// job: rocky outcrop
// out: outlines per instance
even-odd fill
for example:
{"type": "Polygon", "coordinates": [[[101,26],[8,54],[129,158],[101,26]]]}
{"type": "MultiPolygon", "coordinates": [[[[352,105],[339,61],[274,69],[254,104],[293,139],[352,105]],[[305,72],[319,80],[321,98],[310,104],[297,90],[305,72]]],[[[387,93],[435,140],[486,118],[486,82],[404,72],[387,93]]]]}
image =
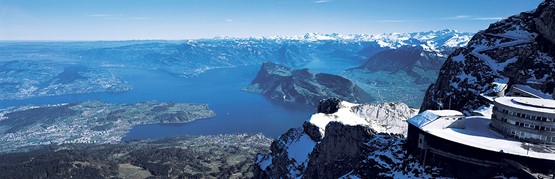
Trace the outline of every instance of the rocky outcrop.
{"type": "Polygon", "coordinates": [[[250,86],[245,87],[243,90],[247,91],[260,93],[274,100],[285,102],[293,102],[313,105],[317,105],[320,100],[329,97],[335,97],[344,100],[359,102],[367,102],[372,101],[372,97],[351,81],[340,76],[322,73],[316,73],[306,69],[295,70],[291,68],[268,62],[263,64],[255,79],[252,81],[250,86]]]}
{"type": "Polygon", "coordinates": [[[340,106],[341,100],[336,98],[328,98],[330,99],[322,100],[320,101],[317,109],[317,113],[331,114],[336,112],[339,110],[340,106]]]}
{"type": "Polygon", "coordinates": [[[302,128],[291,129],[274,141],[271,146],[271,154],[259,154],[255,166],[255,178],[341,178],[405,178],[410,177],[414,178],[431,177],[437,174],[431,168],[422,166],[402,149],[404,140],[399,132],[382,128],[374,129],[372,123],[385,124],[379,121],[395,121],[399,124],[408,125],[403,121],[415,114],[413,110],[400,103],[390,103],[378,105],[363,105],[353,104],[342,101],[338,103],[336,99],[321,101],[319,109],[329,109],[329,106],[338,106],[338,110],[321,110],[304,123],[302,128]]]}
{"type": "Polygon", "coordinates": [[[553,0],[547,0],[546,2],[542,3],[536,12],[535,12],[537,17],[534,21],[535,25],[535,27],[542,36],[549,40],[553,45],[555,42],[555,11],[553,11],[555,4],[554,6],[553,0]]]}
{"type": "Polygon", "coordinates": [[[492,24],[485,30],[479,32],[470,41],[467,46],[459,49],[452,53],[442,67],[436,82],[429,87],[426,93],[425,98],[421,106],[421,111],[429,109],[453,109],[463,111],[467,114],[485,104],[479,99],[481,94],[493,94],[493,82],[509,84],[526,84],[545,93],[551,93],[555,84],[555,62],[553,58],[555,54],[554,16],[555,10],[555,0],[546,0],[538,6],[536,10],[519,14],[492,24]]]}
{"type": "Polygon", "coordinates": [[[377,132],[398,134],[406,136],[408,128],[406,124],[405,120],[413,116],[417,115],[417,110],[410,108],[405,103],[388,103],[370,104],[366,104],[360,105],[353,107],[352,111],[359,116],[365,119],[369,122],[371,128],[377,132]]]}
{"type": "Polygon", "coordinates": [[[364,126],[346,126],[339,122],[330,122],[326,127],[326,135],[313,150],[310,155],[310,159],[308,163],[307,168],[303,177],[308,178],[337,178],[344,175],[357,166],[360,159],[366,158],[367,156],[364,151],[366,147],[365,142],[376,134],[372,129],[364,126]]]}

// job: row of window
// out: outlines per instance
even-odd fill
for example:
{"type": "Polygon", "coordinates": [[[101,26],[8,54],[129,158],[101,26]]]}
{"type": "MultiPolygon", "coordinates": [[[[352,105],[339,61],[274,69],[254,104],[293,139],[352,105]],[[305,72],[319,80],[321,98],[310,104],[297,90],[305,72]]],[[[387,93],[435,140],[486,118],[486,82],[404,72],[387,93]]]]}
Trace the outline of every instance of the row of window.
{"type": "Polygon", "coordinates": [[[551,118],[535,116],[530,115],[522,113],[515,112],[504,109],[499,109],[498,107],[494,106],[493,110],[496,111],[506,114],[514,116],[521,118],[532,120],[534,120],[546,122],[555,122],[555,119],[551,118]]]}
{"type": "Polygon", "coordinates": [[[517,121],[509,120],[503,117],[499,118],[494,114],[492,116],[493,119],[507,123],[522,127],[538,130],[545,131],[554,131],[555,133],[555,128],[553,128],[542,126],[531,124],[526,123],[517,121]]]}
{"type": "Polygon", "coordinates": [[[496,128],[507,134],[510,134],[511,137],[523,140],[533,141],[543,143],[555,143],[555,137],[538,135],[536,134],[529,133],[522,131],[516,130],[511,128],[507,128],[503,126],[496,126],[496,128]]]}

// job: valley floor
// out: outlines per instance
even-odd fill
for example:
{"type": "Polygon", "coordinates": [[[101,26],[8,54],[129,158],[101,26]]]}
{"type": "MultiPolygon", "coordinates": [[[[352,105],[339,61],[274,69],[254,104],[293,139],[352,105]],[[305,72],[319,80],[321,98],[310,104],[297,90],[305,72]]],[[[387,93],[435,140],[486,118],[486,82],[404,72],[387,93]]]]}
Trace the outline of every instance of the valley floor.
{"type": "Polygon", "coordinates": [[[156,140],[146,140],[115,144],[74,144],[52,145],[39,148],[35,147],[27,148],[28,152],[22,152],[6,154],[0,154],[0,178],[124,178],[168,177],[173,178],[249,178],[253,176],[252,164],[257,153],[267,152],[272,140],[260,134],[229,134],[227,135],[195,136],[187,136],[168,138],[156,140]]]}

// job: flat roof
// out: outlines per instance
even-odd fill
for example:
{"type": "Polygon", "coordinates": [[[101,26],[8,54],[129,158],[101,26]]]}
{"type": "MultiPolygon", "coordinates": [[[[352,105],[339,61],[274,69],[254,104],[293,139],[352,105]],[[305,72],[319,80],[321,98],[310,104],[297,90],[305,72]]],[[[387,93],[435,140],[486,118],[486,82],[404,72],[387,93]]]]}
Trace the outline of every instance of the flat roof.
{"type": "Polygon", "coordinates": [[[494,101],[499,103],[510,107],[522,109],[532,111],[546,113],[550,113],[555,114],[555,100],[547,99],[532,98],[522,97],[498,97],[500,98],[495,98],[494,101]]]}
{"type": "Polygon", "coordinates": [[[426,125],[436,120],[441,117],[452,116],[464,116],[461,112],[453,110],[427,110],[409,119],[407,122],[419,128],[421,128],[426,125]]]}
{"type": "Polygon", "coordinates": [[[496,132],[489,128],[489,125],[491,121],[489,118],[480,117],[474,116],[476,117],[467,117],[465,123],[465,129],[449,128],[445,128],[445,124],[441,122],[433,122],[421,128],[424,131],[430,134],[443,139],[476,148],[497,152],[503,151],[504,153],[541,159],[555,160],[555,151],[548,150],[544,147],[537,145],[525,143],[512,138],[510,138],[496,132]],[[526,149],[527,146],[538,149],[544,149],[543,151],[531,150],[526,149]]]}

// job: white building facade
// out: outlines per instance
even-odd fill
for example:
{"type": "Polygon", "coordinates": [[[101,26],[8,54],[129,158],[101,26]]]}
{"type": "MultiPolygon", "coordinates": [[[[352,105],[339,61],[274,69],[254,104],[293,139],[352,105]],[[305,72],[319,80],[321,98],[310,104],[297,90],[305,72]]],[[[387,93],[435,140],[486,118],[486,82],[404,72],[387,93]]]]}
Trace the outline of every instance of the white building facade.
{"type": "Polygon", "coordinates": [[[542,99],[522,97],[499,97],[494,100],[494,104],[491,125],[492,128],[503,134],[523,141],[541,144],[555,145],[555,100],[547,99],[542,99]]]}

